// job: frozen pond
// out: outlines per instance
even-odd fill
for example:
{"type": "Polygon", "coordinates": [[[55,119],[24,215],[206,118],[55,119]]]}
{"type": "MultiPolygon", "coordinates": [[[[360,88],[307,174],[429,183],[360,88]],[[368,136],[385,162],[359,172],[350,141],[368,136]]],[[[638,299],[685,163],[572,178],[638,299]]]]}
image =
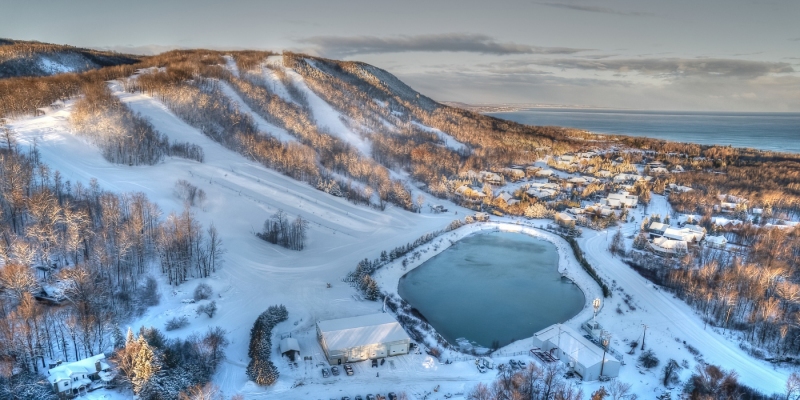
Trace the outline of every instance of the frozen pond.
{"type": "Polygon", "coordinates": [[[558,273],[558,254],[555,245],[546,241],[517,233],[495,232],[467,237],[402,277],[399,282],[398,292],[410,305],[418,310],[439,333],[452,344],[465,340],[483,347],[502,347],[516,340],[532,336],[537,331],[555,323],[565,321],[577,314],[584,306],[585,300],[581,289],[558,273]]]}

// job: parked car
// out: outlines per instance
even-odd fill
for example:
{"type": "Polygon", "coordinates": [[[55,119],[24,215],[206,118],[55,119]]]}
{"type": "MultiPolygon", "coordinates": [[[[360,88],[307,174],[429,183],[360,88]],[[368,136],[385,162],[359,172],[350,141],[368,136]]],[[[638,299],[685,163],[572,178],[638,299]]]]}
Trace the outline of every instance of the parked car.
{"type": "Polygon", "coordinates": [[[325,367],[323,367],[322,370],[322,374],[323,378],[326,378],[330,376],[330,374],[327,368],[325,367]]]}
{"type": "Polygon", "coordinates": [[[397,395],[393,392],[389,392],[388,395],[388,400],[397,400],[397,395]]]}
{"type": "Polygon", "coordinates": [[[331,372],[334,376],[338,376],[339,374],[339,370],[337,366],[332,366],[331,368],[331,372]]]}
{"type": "Polygon", "coordinates": [[[378,367],[378,363],[377,359],[372,359],[372,367],[376,367],[376,368],[378,367]]]}
{"type": "Polygon", "coordinates": [[[478,364],[477,367],[478,371],[481,373],[485,373],[487,371],[486,367],[482,364],[478,364]]]}
{"type": "Polygon", "coordinates": [[[517,362],[517,363],[519,367],[520,368],[524,368],[526,367],[526,363],[523,361],[521,360],[517,362]]]}
{"type": "Polygon", "coordinates": [[[354,375],[354,372],[352,366],[349,364],[345,364],[344,367],[344,369],[347,375],[350,376],[354,375]]]}
{"type": "Polygon", "coordinates": [[[356,395],[354,398],[354,400],[363,400],[362,396],[360,395],[356,395]]]}
{"type": "Polygon", "coordinates": [[[344,396],[340,399],[343,400],[350,400],[350,397],[348,396],[344,396]]]}
{"type": "Polygon", "coordinates": [[[367,394],[366,396],[366,400],[375,400],[375,396],[371,394],[367,394]]]}
{"type": "Polygon", "coordinates": [[[513,368],[517,368],[518,366],[517,361],[513,359],[512,358],[509,362],[509,365],[513,368]]]}

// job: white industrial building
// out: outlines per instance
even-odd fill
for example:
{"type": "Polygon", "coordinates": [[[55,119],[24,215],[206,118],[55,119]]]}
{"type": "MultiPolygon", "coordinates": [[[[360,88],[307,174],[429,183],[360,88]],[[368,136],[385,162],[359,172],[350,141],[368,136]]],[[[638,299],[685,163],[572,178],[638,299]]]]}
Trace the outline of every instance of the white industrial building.
{"type": "Polygon", "coordinates": [[[330,364],[335,364],[394,356],[408,353],[411,340],[400,324],[390,315],[385,313],[367,315],[317,322],[317,335],[321,345],[330,364]]]}
{"type": "Polygon", "coordinates": [[[560,324],[555,324],[536,333],[533,338],[533,345],[551,354],[554,358],[559,359],[566,364],[585,381],[597,380],[601,375],[612,378],[618,376],[621,363],[615,357],[584,337],[581,333],[570,327],[560,324]]]}

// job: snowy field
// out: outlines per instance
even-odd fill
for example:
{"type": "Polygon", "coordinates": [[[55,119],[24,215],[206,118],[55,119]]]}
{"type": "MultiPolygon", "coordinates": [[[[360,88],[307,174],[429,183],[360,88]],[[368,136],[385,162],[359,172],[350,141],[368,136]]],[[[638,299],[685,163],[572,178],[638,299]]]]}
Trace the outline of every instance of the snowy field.
{"type": "MultiPolygon", "coordinates": [[[[40,117],[11,121],[23,149],[35,145],[44,161],[74,184],[96,178],[103,189],[116,192],[141,191],[168,213],[182,211],[183,204],[173,193],[174,182],[183,178],[207,193],[207,202],[193,211],[206,228],[213,223],[220,232],[226,251],[224,265],[212,278],[191,281],[174,288],[161,281],[162,304],[149,309],[143,317],[129,324],[135,329],[142,325],[160,328],[172,317],[186,315],[192,324],[166,335],[183,336],[218,325],[225,329],[232,344],[213,381],[229,396],[238,393],[257,399],[325,398],[405,391],[411,398],[441,398],[448,393],[459,399],[478,382],[490,382],[495,374],[479,374],[470,356],[453,355],[454,364],[442,364],[423,353],[396,357],[376,369],[363,362],[355,365],[355,376],[321,377],[319,365],[323,359],[313,331],[314,321],[379,312],[382,303],[361,301],[354,288],[341,281],[362,258],[375,259],[381,252],[413,241],[424,234],[444,228],[454,220],[472,213],[445,201],[435,200],[451,211],[439,214],[413,214],[390,206],[383,212],[347,202],[277,173],[222,147],[172,114],[164,105],[147,95],[122,93],[114,84],[114,94],[173,141],[187,141],[203,147],[206,162],[200,163],[172,157],[157,165],[132,167],[105,162],[98,149],[71,132],[69,121],[72,104],[40,117]],[[250,328],[258,315],[270,305],[286,304],[290,319],[274,328],[275,336],[291,334],[300,340],[304,355],[313,357],[310,361],[299,360],[297,367],[275,357],[282,376],[274,387],[262,388],[248,382],[245,373],[250,328]],[[311,223],[307,248],[299,253],[266,243],[255,236],[266,219],[281,208],[292,218],[298,214],[311,223]],[[219,311],[212,319],[195,315],[196,304],[184,302],[202,280],[213,286],[219,311]]],[[[612,334],[612,347],[626,352],[625,341],[641,339],[642,323],[647,325],[646,347],[654,350],[663,363],[670,358],[687,361],[691,368],[680,371],[685,381],[696,362],[683,343],[696,347],[706,361],[738,372],[741,382],[768,393],[781,390],[789,372],[748,356],[733,341],[707,327],[686,304],[655,287],[607,251],[610,232],[585,229],[579,242],[590,262],[614,289],[612,298],[606,299],[597,320],[612,334]],[[630,295],[634,310],[621,301],[625,294],[630,295]],[[623,314],[615,311],[619,304],[623,314]]],[[[375,275],[384,290],[396,293],[398,277],[465,236],[488,230],[514,231],[552,241],[560,251],[560,269],[584,291],[588,302],[601,295],[600,289],[579,266],[567,243],[557,236],[534,228],[549,223],[543,220],[527,221],[493,217],[494,222],[469,225],[444,235],[418,249],[424,255],[403,270],[399,261],[384,267],[375,275]]],[[[370,143],[346,128],[331,108],[300,81],[297,86],[308,95],[316,120],[368,156],[370,143]]],[[[626,357],[620,379],[633,385],[640,398],[652,398],[662,390],[657,375],[661,368],[642,372],[634,365],[637,354],[626,357]]],[[[514,353],[530,350],[530,338],[503,347],[495,354],[496,364],[510,358],[534,360],[514,353]]],[[[647,213],[667,214],[669,209],[664,196],[654,196],[647,213]]],[[[259,126],[287,142],[295,138],[254,115],[259,126]]],[[[621,227],[626,238],[636,231],[642,215],[641,207],[631,212],[638,219],[621,227]]],[[[589,303],[568,324],[576,328],[593,314],[589,303]]],[[[599,382],[582,383],[586,395],[600,386],[599,382]]],[[[119,394],[96,392],[87,398],[116,398],[119,394]]],[[[230,90],[224,92],[239,102],[245,112],[250,112],[230,90]]],[[[442,136],[450,147],[459,147],[459,143],[442,136]]]]}

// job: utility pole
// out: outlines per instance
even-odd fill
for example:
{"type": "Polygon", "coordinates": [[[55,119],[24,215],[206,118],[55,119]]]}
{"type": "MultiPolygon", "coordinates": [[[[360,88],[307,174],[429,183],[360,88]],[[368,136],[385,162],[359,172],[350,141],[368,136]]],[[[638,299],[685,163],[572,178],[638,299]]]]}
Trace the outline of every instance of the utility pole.
{"type": "Polygon", "coordinates": [[[642,324],[642,325],[644,329],[643,333],[641,350],[643,351],[645,348],[645,343],[646,329],[649,327],[645,324],[642,324]]]}

